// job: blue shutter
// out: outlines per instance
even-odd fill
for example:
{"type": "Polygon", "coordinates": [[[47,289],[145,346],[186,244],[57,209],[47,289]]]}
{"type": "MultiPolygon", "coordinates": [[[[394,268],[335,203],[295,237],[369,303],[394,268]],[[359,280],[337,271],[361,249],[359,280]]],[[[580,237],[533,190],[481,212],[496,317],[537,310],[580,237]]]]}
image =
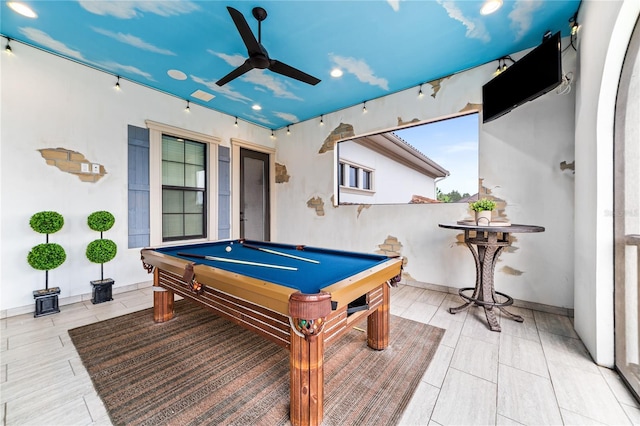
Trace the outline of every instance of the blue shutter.
{"type": "Polygon", "coordinates": [[[145,128],[141,128],[130,125],[128,127],[128,248],[148,247],[150,243],[150,202],[149,198],[150,194],[149,169],[149,130],[145,128]]]}
{"type": "Polygon", "coordinates": [[[226,239],[230,238],[231,220],[230,214],[231,196],[231,188],[230,175],[231,171],[230,162],[230,149],[227,147],[219,146],[218,149],[218,239],[226,239]]]}

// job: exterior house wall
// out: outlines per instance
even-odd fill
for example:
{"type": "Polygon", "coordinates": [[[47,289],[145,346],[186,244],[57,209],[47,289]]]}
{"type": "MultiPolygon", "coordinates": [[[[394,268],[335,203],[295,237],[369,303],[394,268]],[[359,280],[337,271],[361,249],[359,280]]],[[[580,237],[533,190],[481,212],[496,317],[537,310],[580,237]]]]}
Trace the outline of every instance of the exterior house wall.
{"type": "Polygon", "coordinates": [[[355,163],[374,171],[373,186],[375,191],[370,194],[350,193],[348,188],[341,188],[340,203],[360,203],[364,204],[387,203],[400,203],[405,204],[411,202],[413,194],[435,199],[435,186],[434,179],[428,176],[357,143],[349,141],[339,143],[341,159],[355,163]]]}

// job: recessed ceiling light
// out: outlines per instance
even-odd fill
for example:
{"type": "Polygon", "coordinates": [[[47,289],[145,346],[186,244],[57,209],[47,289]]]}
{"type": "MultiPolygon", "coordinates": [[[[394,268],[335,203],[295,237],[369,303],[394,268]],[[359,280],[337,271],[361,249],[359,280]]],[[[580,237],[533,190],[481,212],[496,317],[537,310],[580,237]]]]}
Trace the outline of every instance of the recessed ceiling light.
{"type": "Polygon", "coordinates": [[[262,109],[262,107],[260,105],[256,104],[255,103],[252,107],[252,109],[257,111],[262,109]]]}
{"type": "Polygon", "coordinates": [[[480,13],[483,15],[488,15],[493,13],[497,11],[503,5],[503,1],[501,0],[487,0],[485,2],[481,8],[480,13]]]}
{"type": "Polygon", "coordinates": [[[18,13],[26,17],[33,18],[37,18],[37,14],[28,6],[22,3],[18,2],[7,2],[7,6],[8,6],[13,10],[18,13]]]}
{"type": "Polygon", "coordinates": [[[175,79],[178,80],[186,80],[187,77],[185,73],[179,70],[171,69],[172,70],[168,70],[167,73],[170,77],[175,79]]]}
{"type": "Polygon", "coordinates": [[[331,70],[330,75],[333,77],[337,78],[342,76],[343,75],[343,71],[342,70],[338,68],[335,68],[331,70]]]}

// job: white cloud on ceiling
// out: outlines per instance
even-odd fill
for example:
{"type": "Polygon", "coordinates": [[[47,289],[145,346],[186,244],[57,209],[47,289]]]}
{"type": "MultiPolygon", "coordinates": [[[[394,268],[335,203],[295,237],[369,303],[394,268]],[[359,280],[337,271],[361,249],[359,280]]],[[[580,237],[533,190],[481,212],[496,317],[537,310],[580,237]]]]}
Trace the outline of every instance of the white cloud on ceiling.
{"type": "Polygon", "coordinates": [[[400,1],[402,0],[387,0],[387,2],[392,8],[395,12],[398,12],[400,8],[400,1]]]}
{"type": "Polygon", "coordinates": [[[38,45],[72,58],[84,61],[86,61],[81,52],[72,49],[68,47],[63,43],[54,39],[46,33],[38,29],[30,27],[21,27],[19,30],[24,36],[38,45]]]}
{"type": "Polygon", "coordinates": [[[270,121],[264,116],[262,115],[250,114],[246,116],[249,117],[251,119],[264,124],[269,127],[273,125],[274,124],[270,121]]]}
{"type": "Polygon", "coordinates": [[[189,1],[151,1],[147,0],[137,1],[114,1],[92,0],[79,0],[79,4],[87,11],[98,15],[110,15],[122,19],[129,19],[141,16],[146,12],[155,14],[166,17],[171,16],[190,13],[199,9],[196,3],[189,1]]]}
{"type": "Polygon", "coordinates": [[[137,68],[132,66],[124,65],[114,62],[97,62],[86,59],[81,52],[72,49],[68,47],[63,43],[54,39],[44,32],[35,28],[27,27],[21,27],[19,31],[26,37],[38,45],[51,50],[65,56],[76,59],[97,67],[113,71],[120,71],[141,76],[151,81],[155,81],[152,75],[137,68]]]}
{"type": "Polygon", "coordinates": [[[350,57],[345,57],[332,54],[328,55],[337,67],[341,68],[357,77],[359,81],[369,84],[373,86],[378,86],[385,90],[389,90],[388,82],[385,78],[376,77],[373,71],[365,61],[350,57]]]}
{"type": "Polygon", "coordinates": [[[292,123],[296,123],[300,121],[299,120],[294,114],[282,112],[274,112],[274,115],[280,118],[285,121],[292,123]]]}
{"type": "Polygon", "coordinates": [[[115,62],[105,62],[96,64],[101,68],[105,68],[114,71],[120,71],[131,74],[135,74],[143,77],[151,81],[155,81],[151,74],[148,73],[141,70],[136,67],[127,65],[120,64],[115,62]]]}
{"type": "Polygon", "coordinates": [[[488,43],[491,39],[484,24],[481,20],[465,17],[460,9],[455,5],[453,1],[445,0],[438,0],[438,2],[446,11],[450,17],[462,23],[467,28],[466,37],[478,39],[486,43],[488,43]]]}
{"type": "Polygon", "coordinates": [[[144,41],[138,37],[134,36],[130,34],[116,33],[105,29],[93,27],[92,28],[94,31],[123,43],[130,45],[137,48],[159,54],[166,55],[177,56],[174,52],[166,49],[162,49],[144,41]]]}
{"type": "Polygon", "coordinates": [[[238,54],[232,55],[228,55],[224,53],[216,52],[208,48],[207,52],[222,59],[230,65],[234,67],[238,67],[244,63],[247,57],[238,54]]]}
{"type": "Polygon", "coordinates": [[[250,83],[257,85],[257,89],[265,88],[273,93],[274,97],[297,100],[303,100],[288,90],[287,84],[280,79],[274,77],[274,74],[270,71],[258,69],[254,69],[241,76],[242,79],[250,83]]]}
{"type": "Polygon", "coordinates": [[[531,26],[534,12],[542,6],[542,1],[538,0],[517,0],[512,10],[508,16],[511,21],[511,27],[515,29],[516,33],[515,41],[519,41],[527,32],[531,26]]]}

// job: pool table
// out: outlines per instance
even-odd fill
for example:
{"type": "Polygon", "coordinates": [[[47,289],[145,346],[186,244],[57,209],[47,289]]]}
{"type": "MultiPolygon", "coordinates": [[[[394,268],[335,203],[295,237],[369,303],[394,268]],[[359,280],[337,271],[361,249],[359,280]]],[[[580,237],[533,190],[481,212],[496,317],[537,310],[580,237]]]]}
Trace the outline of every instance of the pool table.
{"type": "Polygon", "coordinates": [[[357,322],[367,316],[367,345],[380,351],[388,346],[390,286],[394,286],[400,279],[402,259],[378,255],[260,241],[226,240],[206,243],[141,249],[142,264],[147,271],[154,274],[154,321],[159,322],[169,321],[173,315],[174,293],[203,305],[218,314],[288,349],[290,353],[290,416],[292,425],[320,425],[323,417],[324,349],[357,322]]]}

